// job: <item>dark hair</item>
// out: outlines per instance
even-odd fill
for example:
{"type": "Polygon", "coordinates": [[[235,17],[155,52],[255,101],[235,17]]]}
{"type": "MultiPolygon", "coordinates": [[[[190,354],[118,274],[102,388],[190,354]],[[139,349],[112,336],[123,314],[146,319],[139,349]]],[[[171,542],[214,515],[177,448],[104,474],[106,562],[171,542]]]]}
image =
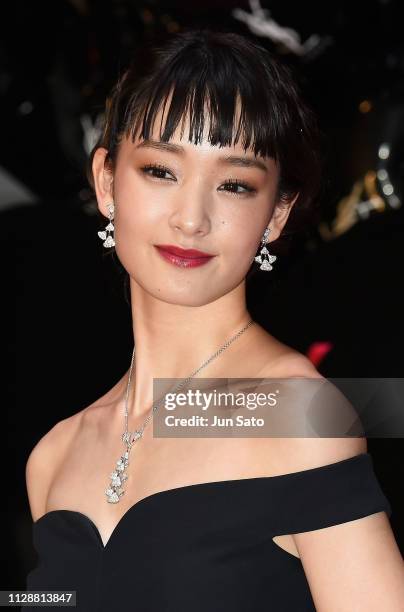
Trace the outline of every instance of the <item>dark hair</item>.
{"type": "Polygon", "coordinates": [[[207,102],[209,118],[209,141],[212,145],[229,146],[241,139],[244,149],[251,147],[256,155],[273,157],[279,164],[280,174],[278,197],[281,203],[299,194],[288,220],[286,233],[292,233],[311,211],[320,183],[319,131],[314,115],[304,102],[290,70],[264,48],[244,36],[229,32],[218,32],[206,29],[182,31],[172,36],[161,46],[151,48],[147,63],[134,61],[117,82],[107,100],[104,129],[90,157],[90,168],[94,151],[101,146],[108,150],[107,161],[113,168],[122,135],[149,139],[157,112],[172,92],[172,98],[160,139],[168,142],[182,117],[189,112],[190,124],[189,141],[198,144],[203,134],[207,102]],[[233,125],[236,99],[239,98],[241,111],[238,126],[233,125]]]}

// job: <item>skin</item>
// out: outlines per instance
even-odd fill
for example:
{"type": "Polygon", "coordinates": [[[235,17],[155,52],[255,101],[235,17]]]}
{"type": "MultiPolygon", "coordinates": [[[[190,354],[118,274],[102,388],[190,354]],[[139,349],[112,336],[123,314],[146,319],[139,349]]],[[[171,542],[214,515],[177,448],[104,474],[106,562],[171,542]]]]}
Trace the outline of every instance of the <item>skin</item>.
{"type": "MultiPolygon", "coordinates": [[[[269,226],[271,242],[280,235],[295,201],[280,204],[276,196],[280,170],[272,159],[258,158],[265,170],[222,162],[222,156],[255,157],[239,145],[222,148],[212,146],[205,138],[196,146],[180,135],[180,125],[169,144],[181,147],[181,154],[157,147],[138,147],[141,141],[123,138],[114,168],[106,163],[107,150],[99,148],[94,155],[93,172],[99,210],[107,217],[107,203],[115,201],[114,233],[117,255],[130,276],[133,331],[137,346],[129,402],[129,430],[141,426],[152,405],[153,377],[185,378],[251,319],[246,306],[245,277],[258,248],[265,228],[269,226]],[[161,243],[199,249],[216,255],[206,266],[190,269],[179,269],[160,258],[153,245],[161,243]],[[228,178],[248,183],[255,191],[248,194],[241,188],[224,186],[228,178]],[[169,172],[161,174],[143,170],[147,164],[162,164],[169,172]]],[[[158,491],[210,481],[280,475],[333,463],[367,451],[365,438],[284,438],[197,439],[153,438],[152,421],[146,429],[131,466],[131,476],[135,485],[116,506],[105,503],[103,494],[113,461],[121,454],[122,412],[128,372],[110,391],[86,409],[56,424],[39,442],[28,459],[25,477],[33,520],[54,509],[76,509],[92,519],[105,544],[128,509],[138,501],[158,491]]],[[[385,512],[379,512],[362,519],[310,532],[277,536],[276,543],[290,553],[301,558],[318,611],[404,612],[404,572],[402,559],[385,512]]],[[[200,373],[204,377],[250,377],[321,376],[307,359],[255,324],[200,373]]],[[[151,139],[160,141],[156,129],[151,139]]]]}

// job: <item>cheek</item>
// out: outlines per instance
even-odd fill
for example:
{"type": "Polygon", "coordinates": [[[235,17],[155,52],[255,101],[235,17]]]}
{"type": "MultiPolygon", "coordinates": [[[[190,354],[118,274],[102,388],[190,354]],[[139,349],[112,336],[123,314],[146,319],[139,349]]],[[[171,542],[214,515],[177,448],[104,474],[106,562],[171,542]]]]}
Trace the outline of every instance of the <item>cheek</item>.
{"type": "Polygon", "coordinates": [[[222,219],[221,226],[221,253],[230,261],[235,261],[246,256],[252,247],[251,224],[251,220],[245,219],[244,222],[239,218],[231,220],[222,219]]]}
{"type": "Polygon", "coordinates": [[[134,247],[139,243],[136,239],[142,237],[147,242],[151,239],[153,230],[157,225],[164,209],[164,204],[161,197],[156,197],[156,193],[152,193],[150,189],[141,181],[136,179],[135,175],[124,176],[118,177],[114,193],[116,206],[115,223],[115,234],[117,243],[129,243],[134,247]]]}
{"type": "Polygon", "coordinates": [[[267,198],[257,198],[253,201],[249,202],[241,202],[239,207],[230,215],[223,215],[221,221],[221,232],[226,251],[233,257],[250,259],[255,253],[260,243],[265,226],[269,220],[271,212],[271,208],[267,198]]]}

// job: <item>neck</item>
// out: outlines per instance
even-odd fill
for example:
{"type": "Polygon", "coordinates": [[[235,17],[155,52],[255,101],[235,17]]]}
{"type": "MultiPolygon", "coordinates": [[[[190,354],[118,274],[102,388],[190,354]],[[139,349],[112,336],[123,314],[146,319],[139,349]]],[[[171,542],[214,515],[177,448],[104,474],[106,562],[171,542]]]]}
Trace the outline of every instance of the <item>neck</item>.
{"type": "MultiPolygon", "coordinates": [[[[131,280],[131,295],[133,330],[135,349],[135,355],[131,378],[128,405],[129,416],[143,418],[148,414],[153,403],[153,378],[187,378],[229,340],[246,326],[252,318],[246,307],[244,282],[231,292],[217,300],[201,306],[186,306],[164,302],[148,294],[131,280]]],[[[246,344],[249,340],[250,327],[199,373],[203,377],[215,377],[227,365],[245,356],[246,344]]],[[[124,380],[127,384],[129,370],[124,380]]]]}

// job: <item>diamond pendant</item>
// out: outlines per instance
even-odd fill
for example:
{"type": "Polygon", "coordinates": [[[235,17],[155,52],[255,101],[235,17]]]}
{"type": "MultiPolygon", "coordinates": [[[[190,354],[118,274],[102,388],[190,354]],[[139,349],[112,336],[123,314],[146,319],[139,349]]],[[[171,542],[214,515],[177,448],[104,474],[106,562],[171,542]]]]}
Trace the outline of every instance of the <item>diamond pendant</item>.
{"type": "Polygon", "coordinates": [[[109,235],[104,242],[103,245],[104,246],[107,248],[109,248],[115,246],[115,242],[112,236],[109,235]]]}
{"type": "Polygon", "coordinates": [[[127,444],[127,450],[116,463],[115,470],[111,473],[110,478],[111,481],[109,486],[105,491],[108,503],[118,503],[125,492],[123,488],[124,483],[128,478],[128,477],[125,471],[129,464],[129,453],[133,443],[142,437],[142,431],[136,430],[133,432],[125,432],[122,436],[122,441],[127,444]]]}
{"type": "Polygon", "coordinates": [[[269,262],[270,261],[264,260],[261,266],[260,267],[261,270],[268,271],[272,270],[273,268],[269,262]]]}
{"type": "Polygon", "coordinates": [[[105,491],[106,496],[109,503],[115,503],[119,502],[120,498],[124,493],[123,487],[123,483],[127,480],[128,477],[125,471],[129,464],[128,457],[129,459],[129,449],[120,458],[116,463],[116,469],[112,472],[110,477],[111,481],[110,485],[105,491]]]}
{"type": "Polygon", "coordinates": [[[268,257],[266,258],[268,259],[263,259],[260,254],[254,258],[256,262],[261,264],[260,269],[265,271],[269,271],[273,269],[274,268],[270,265],[276,260],[276,256],[274,255],[269,254],[268,250],[264,247],[261,252],[268,257]]]}

